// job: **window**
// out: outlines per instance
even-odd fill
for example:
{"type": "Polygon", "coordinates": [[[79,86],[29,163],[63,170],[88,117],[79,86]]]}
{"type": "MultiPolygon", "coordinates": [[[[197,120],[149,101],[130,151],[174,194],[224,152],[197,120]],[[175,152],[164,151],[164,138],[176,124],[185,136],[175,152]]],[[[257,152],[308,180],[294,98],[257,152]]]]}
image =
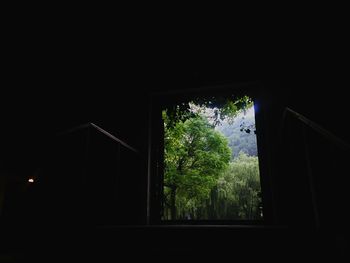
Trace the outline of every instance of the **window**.
{"type": "Polygon", "coordinates": [[[153,182],[151,189],[153,194],[151,197],[153,216],[156,222],[167,223],[194,223],[261,222],[264,218],[264,209],[261,182],[261,173],[258,150],[255,108],[253,97],[250,93],[226,91],[222,92],[205,91],[199,92],[183,92],[159,96],[158,100],[153,102],[157,125],[153,133],[153,145],[156,145],[153,155],[156,161],[152,176],[153,182]]]}

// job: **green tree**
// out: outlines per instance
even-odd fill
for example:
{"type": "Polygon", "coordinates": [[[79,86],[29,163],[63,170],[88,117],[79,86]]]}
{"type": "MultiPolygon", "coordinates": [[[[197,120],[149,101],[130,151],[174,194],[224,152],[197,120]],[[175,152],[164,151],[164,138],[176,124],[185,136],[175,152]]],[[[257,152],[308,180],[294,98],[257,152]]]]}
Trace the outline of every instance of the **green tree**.
{"type": "Polygon", "coordinates": [[[165,141],[164,162],[165,166],[164,175],[164,186],[165,218],[170,219],[184,219],[190,217],[200,219],[204,216],[201,208],[210,197],[211,191],[215,187],[220,176],[228,167],[231,155],[231,150],[228,146],[228,140],[219,132],[214,130],[207,119],[198,115],[187,118],[183,121],[179,120],[174,125],[169,118],[165,110],[163,116],[164,121],[165,141]]]}
{"type": "Polygon", "coordinates": [[[226,170],[218,180],[218,184],[216,190],[217,196],[215,200],[219,208],[217,212],[220,218],[231,219],[261,219],[261,191],[259,171],[258,157],[254,156],[249,156],[241,151],[240,154],[230,163],[230,167],[226,170]]]}

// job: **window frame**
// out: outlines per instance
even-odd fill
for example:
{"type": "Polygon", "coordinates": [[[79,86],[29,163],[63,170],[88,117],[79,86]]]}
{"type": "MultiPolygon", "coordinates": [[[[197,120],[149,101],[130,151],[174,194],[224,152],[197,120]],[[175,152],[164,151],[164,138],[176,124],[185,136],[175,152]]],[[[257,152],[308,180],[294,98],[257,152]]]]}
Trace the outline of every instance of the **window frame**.
{"type": "Polygon", "coordinates": [[[182,89],[159,92],[151,94],[150,100],[149,117],[148,156],[148,176],[147,211],[147,223],[151,225],[248,225],[270,225],[273,223],[274,207],[272,201],[272,192],[269,166],[269,150],[265,128],[263,123],[265,118],[263,94],[266,89],[264,85],[260,82],[241,82],[232,84],[216,86],[208,86],[191,89],[182,89]],[[172,105],[182,102],[198,95],[203,97],[213,95],[229,96],[231,94],[246,95],[252,98],[254,102],[255,112],[255,119],[259,165],[261,190],[262,194],[263,214],[263,220],[162,220],[162,198],[164,171],[164,129],[161,111],[168,105],[172,105]]]}

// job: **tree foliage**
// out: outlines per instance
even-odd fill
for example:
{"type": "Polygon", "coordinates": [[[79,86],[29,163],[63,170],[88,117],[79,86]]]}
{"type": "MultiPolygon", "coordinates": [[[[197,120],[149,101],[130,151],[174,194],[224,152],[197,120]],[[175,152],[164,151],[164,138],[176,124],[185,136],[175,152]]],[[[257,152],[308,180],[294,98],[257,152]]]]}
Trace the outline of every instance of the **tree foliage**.
{"type": "Polygon", "coordinates": [[[254,156],[249,156],[242,152],[231,162],[229,167],[218,180],[217,188],[215,189],[217,194],[216,205],[222,209],[217,209],[218,217],[226,219],[261,219],[261,193],[259,173],[258,157],[254,156]]]}
{"type": "Polygon", "coordinates": [[[208,199],[212,188],[215,186],[220,175],[228,166],[231,155],[231,151],[228,145],[227,139],[220,133],[214,130],[205,118],[199,116],[188,119],[184,122],[180,121],[172,128],[168,128],[168,120],[164,112],[165,128],[165,175],[164,179],[165,191],[165,202],[172,211],[172,219],[175,215],[181,215],[186,216],[184,212],[193,211],[201,203],[208,199]],[[175,208],[182,208],[175,212],[175,208]]]}
{"type": "MultiPolygon", "coordinates": [[[[241,135],[238,146],[234,139],[238,132],[231,133],[230,127],[240,130],[240,126],[233,121],[240,112],[247,110],[241,103],[252,101],[246,98],[238,102],[226,103],[219,109],[211,101],[193,102],[189,104],[190,109],[183,111],[179,105],[176,110],[183,112],[175,116],[173,109],[163,111],[164,129],[164,168],[163,219],[178,220],[192,219],[207,220],[235,219],[239,220],[256,219],[261,218],[261,200],[258,159],[256,155],[256,141],[250,139],[248,144],[242,144],[248,137],[241,135]],[[225,126],[220,128],[211,122],[217,118],[221,120],[227,120],[225,126]],[[234,118],[230,122],[228,118],[234,118]],[[212,108],[208,108],[211,104],[212,108]]],[[[256,134],[248,134],[252,137],[256,134]]]]}

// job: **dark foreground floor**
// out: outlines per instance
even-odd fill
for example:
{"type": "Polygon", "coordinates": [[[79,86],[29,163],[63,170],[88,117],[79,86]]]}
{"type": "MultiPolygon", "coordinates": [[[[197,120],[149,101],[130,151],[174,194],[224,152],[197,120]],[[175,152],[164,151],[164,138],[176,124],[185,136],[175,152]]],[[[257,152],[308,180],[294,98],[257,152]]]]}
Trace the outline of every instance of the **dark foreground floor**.
{"type": "Polygon", "coordinates": [[[64,228],[29,229],[2,229],[1,242],[0,262],[78,262],[88,260],[94,262],[128,262],[133,259],[139,262],[167,262],[171,261],[184,262],[198,262],[206,260],[217,262],[297,262],[304,260],[330,260],[334,262],[343,262],[348,256],[349,241],[344,233],[332,231],[293,230],[284,228],[258,227],[217,227],[213,226],[183,227],[175,227],[155,226],[151,227],[130,226],[126,227],[105,227],[96,229],[82,228],[64,228]]]}

